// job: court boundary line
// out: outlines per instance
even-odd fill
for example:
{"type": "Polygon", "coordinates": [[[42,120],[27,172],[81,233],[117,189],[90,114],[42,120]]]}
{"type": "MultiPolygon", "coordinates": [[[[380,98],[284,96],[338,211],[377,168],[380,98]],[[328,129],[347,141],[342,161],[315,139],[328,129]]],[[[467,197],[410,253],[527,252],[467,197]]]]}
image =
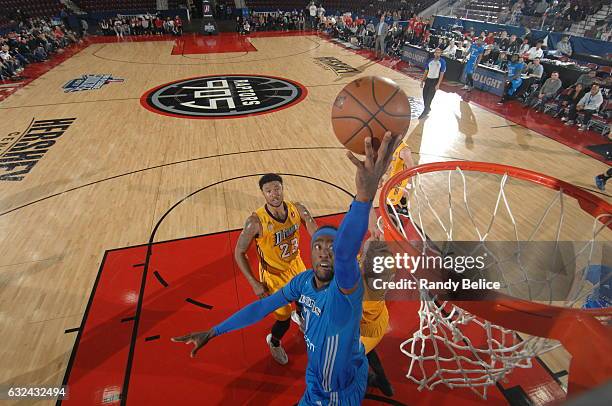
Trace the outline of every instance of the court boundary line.
{"type": "MultiPolygon", "coordinates": [[[[220,65],[243,63],[261,62],[289,58],[301,55],[312,51],[319,48],[323,43],[315,41],[309,37],[313,37],[322,38],[315,34],[306,34],[304,35],[291,35],[293,36],[302,37],[316,44],[316,46],[294,54],[282,55],[275,57],[251,60],[242,60],[230,62],[221,62],[217,63],[213,62],[201,61],[204,63],[156,63],[150,62],[128,61],[109,58],[97,55],[97,52],[101,51],[108,43],[104,44],[104,46],[91,54],[93,57],[104,60],[119,63],[124,63],[140,65],[169,66],[197,66],[220,65]]],[[[181,55],[173,55],[176,56],[181,57],[181,55]]]]}
{"type": "MultiPolygon", "coordinates": [[[[41,202],[80,189],[107,181],[142,172],[171,166],[179,164],[192,162],[214,158],[219,158],[236,155],[255,153],[287,151],[322,150],[347,150],[341,146],[336,147],[332,146],[319,146],[317,147],[294,147],[278,148],[244,151],[240,151],[193,158],[152,166],[131,171],[90,182],[61,191],[14,207],[6,210],[0,213],[0,217],[41,202]]],[[[422,156],[432,156],[445,159],[454,160],[466,160],[463,158],[458,158],[412,151],[412,153],[422,156]]],[[[602,194],[608,197],[612,197],[604,193],[602,194]]]]}

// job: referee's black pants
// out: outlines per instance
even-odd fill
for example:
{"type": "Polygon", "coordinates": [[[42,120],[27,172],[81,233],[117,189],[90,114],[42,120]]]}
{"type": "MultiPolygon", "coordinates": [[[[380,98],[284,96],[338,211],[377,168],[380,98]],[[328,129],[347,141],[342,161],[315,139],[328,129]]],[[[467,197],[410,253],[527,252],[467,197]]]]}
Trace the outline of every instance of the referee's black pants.
{"type": "Polygon", "coordinates": [[[426,78],[423,89],[424,112],[429,112],[430,110],[431,103],[433,99],[436,92],[436,86],[440,78],[426,78]]]}

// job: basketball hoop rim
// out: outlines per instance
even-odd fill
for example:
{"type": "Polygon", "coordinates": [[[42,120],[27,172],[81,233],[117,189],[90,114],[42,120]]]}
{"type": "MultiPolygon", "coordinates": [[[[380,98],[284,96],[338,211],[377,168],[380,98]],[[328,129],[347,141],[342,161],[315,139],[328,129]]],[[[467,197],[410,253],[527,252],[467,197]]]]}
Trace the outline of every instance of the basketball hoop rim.
{"type": "MultiPolygon", "coordinates": [[[[447,161],[423,164],[403,171],[393,176],[384,184],[379,197],[379,206],[384,225],[385,240],[400,243],[406,240],[395,227],[386,209],[387,205],[386,198],[393,187],[418,174],[460,169],[464,171],[479,172],[502,175],[508,174],[508,176],[532,182],[563,193],[577,200],[581,208],[589,214],[596,218],[606,214],[612,215],[612,205],[591,193],[569,183],[544,174],[529,170],[512,166],[494,163],[471,161],[447,161]]],[[[539,317],[554,318],[562,316],[579,317],[586,315],[594,317],[609,317],[612,310],[604,309],[585,309],[569,308],[539,303],[512,297],[496,291],[493,300],[495,302],[494,307],[502,307],[514,311],[539,317]]],[[[607,226],[612,229],[612,224],[607,226]]]]}

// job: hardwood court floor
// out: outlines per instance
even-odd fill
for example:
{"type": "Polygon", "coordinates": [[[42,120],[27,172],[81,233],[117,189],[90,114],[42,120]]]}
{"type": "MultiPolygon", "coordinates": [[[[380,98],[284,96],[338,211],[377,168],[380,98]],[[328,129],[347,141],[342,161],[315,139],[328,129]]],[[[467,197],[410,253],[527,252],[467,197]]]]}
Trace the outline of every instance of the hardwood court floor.
{"type": "MultiPolygon", "coordinates": [[[[330,117],[332,100],[345,84],[362,75],[382,75],[395,80],[417,105],[422,93],[416,80],[317,37],[310,36],[249,37],[255,51],[173,55],[174,41],[94,43],[24,87],[0,104],[0,159],[4,159],[14,140],[29,128],[44,128],[43,120],[73,119],[53,146],[46,145],[22,180],[0,180],[0,339],[3,343],[1,352],[0,385],[59,385],[63,380],[77,336],[71,329],[79,327],[106,250],[147,243],[159,219],[174,205],[199,189],[219,183],[184,201],[164,219],[153,238],[156,242],[239,229],[248,215],[262,203],[255,175],[267,172],[285,173],[287,198],[303,202],[317,217],[346,211],[354,186],[352,166],[332,133],[330,117]],[[151,88],[184,78],[226,74],[263,75],[285,78],[305,86],[307,97],[291,107],[267,114],[225,120],[198,120],[174,118],[153,113],[142,107],[140,97],[151,88]],[[110,74],[124,82],[111,82],[96,90],[64,93],[63,84],[87,74],[110,74]],[[316,57],[334,57],[360,72],[339,75],[315,62],[316,57]]],[[[607,165],[523,127],[513,125],[505,119],[460,98],[457,94],[439,91],[429,120],[411,122],[409,143],[417,163],[458,159],[497,162],[539,171],[589,189],[594,175],[607,170],[607,165]]],[[[132,289],[128,301],[138,300],[138,291],[132,289]]],[[[1,167],[0,176],[14,171],[1,167]]]]}

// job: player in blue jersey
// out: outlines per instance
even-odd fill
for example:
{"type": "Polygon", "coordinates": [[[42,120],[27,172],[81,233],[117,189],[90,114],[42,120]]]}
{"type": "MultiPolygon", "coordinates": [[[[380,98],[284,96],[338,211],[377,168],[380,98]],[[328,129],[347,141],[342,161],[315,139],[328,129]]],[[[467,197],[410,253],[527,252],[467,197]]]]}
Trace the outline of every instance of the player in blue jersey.
{"type": "Polygon", "coordinates": [[[470,91],[473,89],[473,74],[475,69],[478,65],[481,59],[485,49],[483,40],[479,37],[474,44],[472,44],[464,61],[467,61],[465,68],[466,78],[466,83],[463,89],[470,91]]]}
{"type": "Polygon", "coordinates": [[[312,235],[312,268],[299,274],[280,290],[270,296],[250,304],[218,325],[208,330],[173,338],[175,342],[193,344],[192,357],[212,338],[257,323],[274,310],[296,300],[303,306],[304,334],[308,357],[306,372],[306,390],[298,405],[340,405],[347,406],[360,405],[365,395],[368,376],[368,363],[360,337],[360,325],[364,288],[357,258],[364,237],[368,227],[369,214],[379,183],[391,160],[393,151],[403,136],[394,136],[387,132],[377,153],[373,151],[371,137],[365,140],[366,159],[361,161],[349,152],[348,157],[357,168],[356,181],[356,196],[338,230],[330,226],[322,226],[312,235]]]}
{"type": "Polygon", "coordinates": [[[522,72],[526,66],[522,61],[518,54],[513,54],[511,60],[508,64],[508,70],[507,79],[503,95],[498,104],[502,104],[506,101],[511,99],[511,98],[515,97],[517,91],[520,87],[523,81],[521,77],[522,72]]]}

